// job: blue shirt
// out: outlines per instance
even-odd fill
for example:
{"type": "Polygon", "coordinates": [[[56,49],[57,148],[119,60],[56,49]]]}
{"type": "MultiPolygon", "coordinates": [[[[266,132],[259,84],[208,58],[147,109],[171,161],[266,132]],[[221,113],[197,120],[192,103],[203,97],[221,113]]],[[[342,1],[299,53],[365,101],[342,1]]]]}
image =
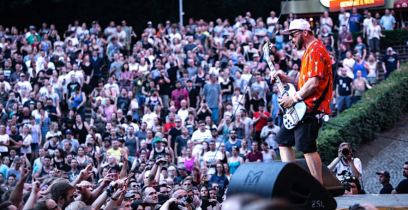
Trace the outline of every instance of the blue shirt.
{"type": "Polygon", "coordinates": [[[358,14],[351,14],[349,21],[349,26],[350,32],[359,32],[361,28],[362,15],[361,17],[361,15],[357,13],[358,14]]]}
{"type": "Polygon", "coordinates": [[[218,83],[214,83],[214,84],[209,83],[204,85],[204,96],[209,108],[218,108],[219,101],[219,97],[221,94],[221,89],[219,84],[218,83]]]}
{"type": "Polygon", "coordinates": [[[395,18],[391,15],[385,15],[381,17],[380,21],[380,25],[386,30],[393,30],[393,27],[396,22],[395,18]]]}
{"type": "Polygon", "coordinates": [[[354,77],[355,78],[357,78],[357,71],[361,71],[362,73],[362,77],[367,78],[367,70],[364,65],[365,64],[364,60],[361,64],[356,62],[353,67],[354,77]]]}

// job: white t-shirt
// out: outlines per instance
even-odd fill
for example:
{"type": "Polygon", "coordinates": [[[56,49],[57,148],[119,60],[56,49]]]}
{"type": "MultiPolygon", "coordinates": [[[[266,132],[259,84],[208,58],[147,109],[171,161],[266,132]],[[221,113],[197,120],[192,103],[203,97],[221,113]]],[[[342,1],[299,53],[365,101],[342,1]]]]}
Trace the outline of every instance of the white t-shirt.
{"type": "MultiPolygon", "coordinates": [[[[0,141],[2,144],[6,144],[9,140],[9,135],[7,134],[2,134],[4,135],[0,135],[0,141]]],[[[8,147],[6,146],[2,146],[4,145],[0,146],[0,152],[8,152],[8,147]]]]}
{"type": "Polygon", "coordinates": [[[368,32],[368,28],[372,26],[372,22],[373,18],[371,17],[369,18],[365,18],[363,22],[364,29],[367,30],[364,32],[368,32]]]}
{"type": "Polygon", "coordinates": [[[29,133],[27,136],[23,137],[23,145],[21,148],[21,153],[24,154],[30,154],[32,153],[31,146],[32,141],[32,137],[29,133]],[[25,145],[26,145],[28,146],[23,146],[25,145]]]}
{"type": "Polygon", "coordinates": [[[216,150],[217,151],[211,151],[205,152],[203,156],[203,160],[208,163],[214,164],[218,161],[216,160],[222,160],[223,157],[221,152],[216,150]]]}
{"type": "Polygon", "coordinates": [[[211,131],[210,130],[206,130],[203,132],[199,130],[197,130],[193,132],[191,139],[192,141],[195,145],[192,152],[193,156],[194,156],[198,157],[202,150],[202,142],[207,141],[209,141],[212,137],[211,131]]]}
{"type": "Polygon", "coordinates": [[[368,71],[367,77],[372,77],[376,78],[377,76],[377,62],[369,63],[371,62],[365,62],[368,64],[368,68],[369,72],[368,71]]]}
{"type": "Polygon", "coordinates": [[[154,123],[154,119],[158,117],[156,113],[152,112],[149,114],[145,114],[142,118],[142,122],[146,122],[148,130],[149,129],[151,129],[153,127],[154,123]]]}
{"type": "Polygon", "coordinates": [[[378,25],[374,26],[373,24],[372,26],[368,28],[368,39],[370,39],[375,38],[380,39],[381,29],[382,28],[378,25]]]}
{"type": "MultiPolygon", "coordinates": [[[[339,161],[336,165],[334,169],[332,170],[337,174],[335,174],[338,179],[341,180],[343,179],[342,175],[338,175],[345,171],[345,170],[349,172],[353,175],[355,176],[352,172],[350,165],[346,165],[341,161],[339,161]]],[[[360,159],[358,158],[353,158],[353,161],[356,168],[359,173],[362,174],[362,163],[360,159]]]]}
{"type": "Polygon", "coordinates": [[[188,109],[186,108],[187,109],[182,110],[184,109],[179,109],[177,113],[177,116],[179,116],[183,123],[183,125],[185,121],[188,117],[188,109]]]}
{"type": "Polygon", "coordinates": [[[356,61],[352,58],[345,58],[343,61],[343,68],[344,66],[347,70],[347,76],[351,78],[354,78],[353,68],[356,61]]]}
{"type": "Polygon", "coordinates": [[[21,96],[23,92],[30,92],[32,91],[32,87],[30,82],[28,81],[20,81],[18,82],[17,83],[17,84],[19,88],[18,87],[18,92],[19,92],[21,96]]]}

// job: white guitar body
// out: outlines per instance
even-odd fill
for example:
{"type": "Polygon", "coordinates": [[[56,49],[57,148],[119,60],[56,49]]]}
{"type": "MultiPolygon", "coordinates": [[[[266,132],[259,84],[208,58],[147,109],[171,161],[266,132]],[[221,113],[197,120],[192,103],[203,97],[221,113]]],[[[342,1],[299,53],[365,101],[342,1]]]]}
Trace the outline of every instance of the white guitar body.
{"type": "MultiPolygon", "coordinates": [[[[283,124],[285,128],[289,130],[294,128],[301,121],[304,116],[306,112],[307,108],[306,104],[302,101],[295,103],[292,107],[286,108],[284,108],[280,106],[280,108],[284,114],[283,115],[283,124]]],[[[279,77],[278,77],[274,79],[276,80],[276,82],[279,92],[279,96],[280,98],[286,95],[287,96],[291,97],[295,95],[296,91],[296,89],[294,85],[289,83],[285,84],[282,83],[279,77]]],[[[269,43],[266,43],[263,47],[263,51],[265,60],[266,60],[271,71],[272,74],[276,71],[272,62],[270,59],[269,52],[270,48],[269,47],[269,43]]]]}
{"type": "MultiPolygon", "coordinates": [[[[295,103],[293,107],[287,108],[286,109],[280,106],[280,108],[283,112],[283,123],[285,127],[285,128],[289,129],[289,130],[294,128],[302,119],[304,116],[306,112],[307,108],[306,104],[302,101],[301,102],[295,103]]],[[[280,97],[285,96],[283,95],[292,96],[296,93],[296,87],[292,84],[288,83],[288,84],[283,85],[285,90],[281,95],[280,97]]]]}

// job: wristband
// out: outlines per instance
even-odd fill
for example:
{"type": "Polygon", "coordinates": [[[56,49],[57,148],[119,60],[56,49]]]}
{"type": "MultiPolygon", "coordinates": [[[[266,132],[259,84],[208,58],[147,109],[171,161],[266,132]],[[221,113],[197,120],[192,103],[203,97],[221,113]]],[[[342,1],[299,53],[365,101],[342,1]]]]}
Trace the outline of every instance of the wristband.
{"type": "Polygon", "coordinates": [[[291,99],[295,102],[293,103],[297,103],[298,101],[298,100],[295,95],[291,97],[293,98],[291,99]]]}
{"type": "Polygon", "coordinates": [[[299,101],[303,101],[304,100],[297,91],[295,94],[295,96],[299,101]]]}

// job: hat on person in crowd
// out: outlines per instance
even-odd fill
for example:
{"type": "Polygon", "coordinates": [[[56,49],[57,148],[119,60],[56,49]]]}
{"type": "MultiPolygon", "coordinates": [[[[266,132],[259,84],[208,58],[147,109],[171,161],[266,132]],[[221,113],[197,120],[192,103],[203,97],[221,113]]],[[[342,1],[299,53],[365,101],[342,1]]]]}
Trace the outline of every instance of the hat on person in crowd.
{"type": "Polygon", "coordinates": [[[257,53],[253,54],[253,57],[259,57],[261,56],[257,53]]]}
{"type": "Polygon", "coordinates": [[[390,175],[388,171],[380,171],[375,173],[378,175],[382,175],[387,178],[390,178],[390,175]]]}
{"type": "Polygon", "coordinates": [[[171,165],[166,169],[169,171],[176,171],[176,167],[172,165],[171,165]]]}
{"type": "Polygon", "coordinates": [[[185,168],[184,164],[181,164],[177,166],[177,169],[180,170],[186,170],[186,166],[185,168]]]}
{"type": "Polygon", "coordinates": [[[168,143],[167,139],[165,138],[161,138],[161,141],[159,141],[167,145],[168,143]]]}
{"type": "Polygon", "coordinates": [[[289,26],[289,29],[282,31],[283,32],[281,33],[286,35],[298,30],[303,31],[308,30],[306,31],[311,31],[310,25],[309,22],[304,19],[296,19],[292,21],[289,26]]]}
{"type": "Polygon", "coordinates": [[[71,129],[67,129],[65,132],[66,135],[70,134],[71,136],[73,133],[71,129]]]}
{"type": "Polygon", "coordinates": [[[148,25],[152,25],[152,21],[148,21],[147,24],[148,25]]]}
{"type": "Polygon", "coordinates": [[[166,138],[162,138],[158,136],[156,136],[153,141],[153,143],[159,143],[159,142],[167,144],[167,139],[166,138]]]}
{"type": "Polygon", "coordinates": [[[390,52],[395,53],[395,52],[392,47],[388,47],[387,50],[387,52],[390,52]]]}
{"type": "Polygon", "coordinates": [[[267,122],[273,122],[273,118],[268,118],[267,122]]]}
{"type": "Polygon", "coordinates": [[[32,25],[30,25],[29,28],[31,30],[36,30],[36,27],[32,25]]]}

